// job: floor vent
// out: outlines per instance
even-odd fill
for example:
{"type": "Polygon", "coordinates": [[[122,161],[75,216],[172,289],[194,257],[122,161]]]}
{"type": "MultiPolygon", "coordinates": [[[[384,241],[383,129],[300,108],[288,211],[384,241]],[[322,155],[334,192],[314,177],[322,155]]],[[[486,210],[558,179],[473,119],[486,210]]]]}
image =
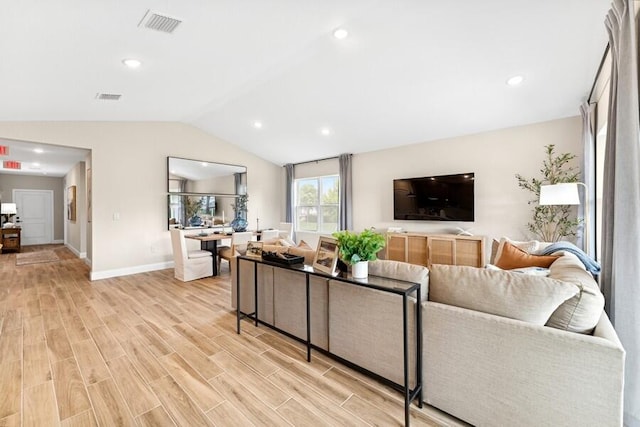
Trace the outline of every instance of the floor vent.
{"type": "Polygon", "coordinates": [[[138,25],[138,27],[143,27],[171,34],[182,21],[178,19],[174,18],[148,10],[138,25]]]}
{"type": "Polygon", "coordinates": [[[99,93],[96,94],[96,99],[101,100],[109,100],[118,101],[121,97],[123,95],[119,94],[99,93]]]}

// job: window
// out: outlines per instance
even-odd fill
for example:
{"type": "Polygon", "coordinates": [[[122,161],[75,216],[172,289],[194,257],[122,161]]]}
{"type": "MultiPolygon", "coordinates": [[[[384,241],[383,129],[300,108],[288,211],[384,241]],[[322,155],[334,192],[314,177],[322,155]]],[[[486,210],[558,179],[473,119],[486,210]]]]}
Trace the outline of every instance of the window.
{"type": "Polygon", "coordinates": [[[295,179],[295,211],[296,215],[295,222],[297,231],[308,231],[326,233],[338,231],[339,194],[339,175],[333,175],[313,178],[295,179]]]}

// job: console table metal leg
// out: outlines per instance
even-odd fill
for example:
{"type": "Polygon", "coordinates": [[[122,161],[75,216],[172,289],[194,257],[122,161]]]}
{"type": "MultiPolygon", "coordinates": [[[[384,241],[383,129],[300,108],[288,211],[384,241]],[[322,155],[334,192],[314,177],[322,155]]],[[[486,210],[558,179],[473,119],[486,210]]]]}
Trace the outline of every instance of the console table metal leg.
{"type": "Polygon", "coordinates": [[[254,261],[254,305],[255,323],[256,328],[258,325],[258,271],[258,263],[254,261]]]}
{"type": "Polygon", "coordinates": [[[403,336],[404,380],[405,406],[405,426],[409,427],[410,421],[410,394],[409,371],[408,325],[407,318],[407,295],[402,295],[403,303],[403,336]]]}
{"type": "Polygon", "coordinates": [[[419,400],[418,405],[421,409],[423,406],[423,392],[422,363],[422,315],[421,311],[422,307],[421,300],[421,290],[418,286],[416,293],[417,300],[416,301],[416,386],[420,387],[418,394],[418,398],[419,400]]]}
{"type": "Polygon", "coordinates": [[[310,362],[311,360],[311,341],[310,332],[311,328],[310,323],[310,281],[309,274],[306,274],[306,326],[307,332],[306,330],[307,337],[306,335],[307,341],[307,361],[310,362]]]}
{"type": "MultiPolygon", "coordinates": [[[[236,294],[237,316],[237,334],[241,334],[241,328],[240,324],[241,320],[240,293],[240,259],[236,257],[236,294]]],[[[215,259],[214,262],[215,265],[215,259]]]]}

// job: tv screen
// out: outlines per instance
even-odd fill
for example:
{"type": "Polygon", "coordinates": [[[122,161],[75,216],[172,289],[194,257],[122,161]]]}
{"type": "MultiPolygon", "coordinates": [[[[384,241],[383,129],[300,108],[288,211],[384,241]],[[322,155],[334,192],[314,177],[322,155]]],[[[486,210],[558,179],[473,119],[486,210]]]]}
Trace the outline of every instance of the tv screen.
{"type": "Polygon", "coordinates": [[[394,180],[394,220],[449,221],[458,221],[467,222],[474,221],[474,173],[464,173],[466,174],[447,175],[394,180]]]}

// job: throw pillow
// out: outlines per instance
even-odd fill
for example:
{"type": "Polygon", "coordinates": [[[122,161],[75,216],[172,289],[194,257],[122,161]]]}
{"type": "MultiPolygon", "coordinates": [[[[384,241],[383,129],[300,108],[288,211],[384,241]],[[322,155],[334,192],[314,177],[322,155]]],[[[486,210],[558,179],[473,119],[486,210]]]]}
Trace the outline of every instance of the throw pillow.
{"type": "Polygon", "coordinates": [[[303,240],[301,240],[299,244],[297,246],[298,248],[307,249],[312,249],[310,245],[303,240]]]}
{"type": "Polygon", "coordinates": [[[554,312],[548,321],[547,326],[578,333],[591,334],[602,314],[604,306],[604,297],[601,292],[598,285],[589,272],[585,268],[583,263],[572,253],[565,252],[562,256],[550,266],[550,277],[559,280],[576,284],[580,289],[579,293],[559,306],[554,312]]]}
{"type": "Polygon", "coordinates": [[[559,257],[555,256],[550,256],[532,255],[517,247],[508,242],[504,242],[501,252],[494,262],[496,266],[506,270],[525,267],[538,267],[547,268],[559,257]]]}
{"type": "Polygon", "coordinates": [[[579,292],[579,288],[574,284],[548,278],[513,273],[506,271],[497,271],[465,266],[432,265],[429,274],[429,292],[428,299],[432,301],[524,321],[539,325],[545,325],[554,311],[565,301],[573,297],[579,292]]]}
{"type": "Polygon", "coordinates": [[[490,260],[490,262],[494,264],[496,259],[500,257],[504,244],[508,243],[517,247],[528,253],[532,253],[536,252],[541,249],[541,246],[543,243],[536,240],[526,241],[515,241],[510,239],[506,237],[502,237],[499,241],[493,238],[492,246],[492,250],[490,260]]]}

